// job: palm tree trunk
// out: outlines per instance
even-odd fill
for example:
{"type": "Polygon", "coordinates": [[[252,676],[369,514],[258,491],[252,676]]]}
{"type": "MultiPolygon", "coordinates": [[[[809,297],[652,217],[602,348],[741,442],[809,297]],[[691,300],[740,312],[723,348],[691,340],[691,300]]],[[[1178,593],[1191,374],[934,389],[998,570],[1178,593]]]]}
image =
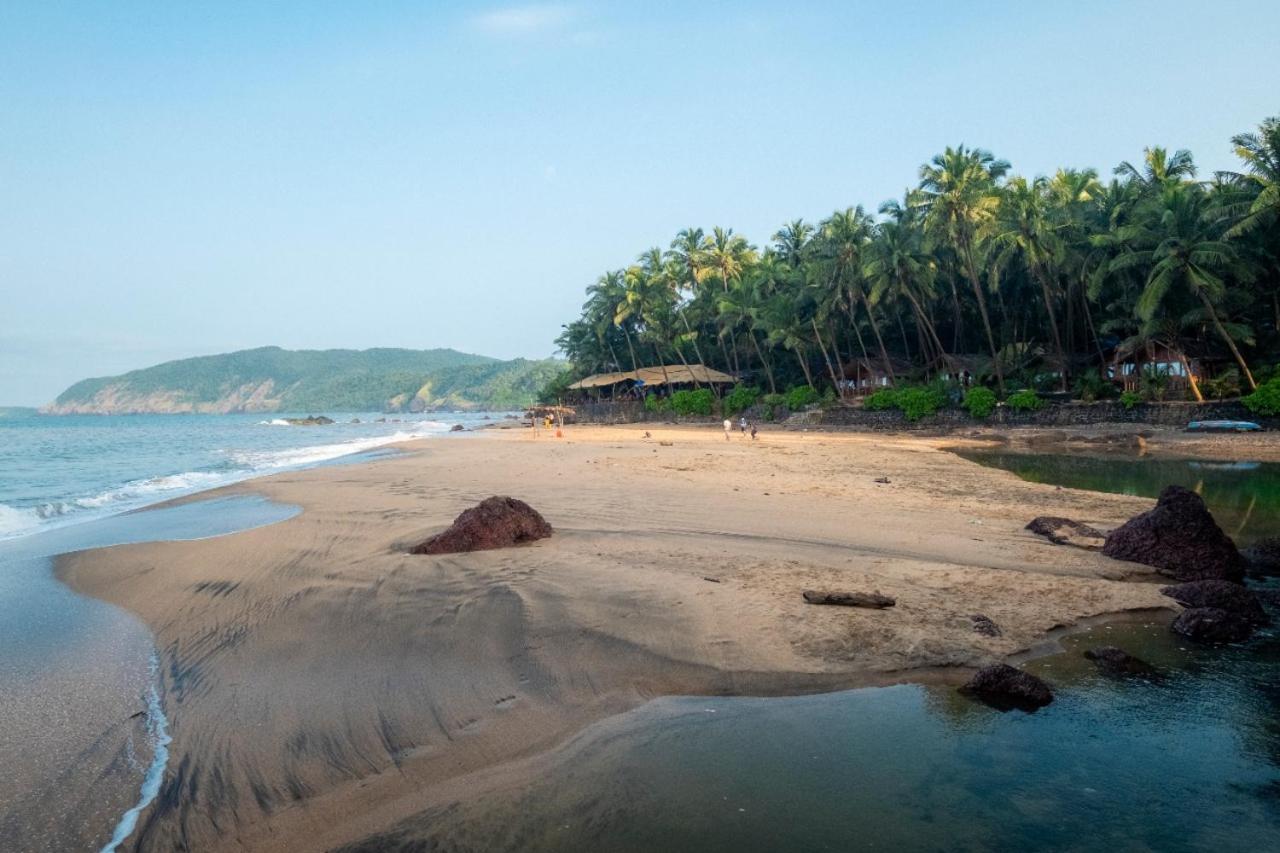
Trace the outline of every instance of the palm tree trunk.
{"type": "Polygon", "coordinates": [[[794,351],[799,361],[808,386],[816,391],[805,356],[804,356],[802,348],[797,347],[794,351]]]}
{"type": "Polygon", "coordinates": [[[1226,330],[1211,302],[1202,291],[1198,291],[1198,295],[1208,312],[1216,329],[1228,346],[1245,376],[1251,390],[1256,390],[1257,386],[1253,376],[1235,343],[1226,330]]]}
{"type": "Polygon", "coordinates": [[[892,384],[896,384],[896,378],[873,311],[864,291],[858,287],[858,294],[861,299],[866,310],[875,336],[877,341],[881,357],[888,376],[892,384]]]}
{"type": "Polygon", "coordinates": [[[1197,402],[1202,403],[1204,399],[1195,376],[1185,355],[1180,349],[1174,349],[1188,377],[1189,383],[1197,402]]]}
{"type": "Polygon", "coordinates": [[[706,365],[706,363],[700,349],[697,338],[690,325],[687,317],[683,311],[678,311],[695,350],[695,354],[699,363],[706,365]]]}
{"type": "Polygon", "coordinates": [[[811,318],[811,323],[814,331],[815,337],[828,369],[833,385],[833,389],[838,395],[840,386],[827,350],[818,326],[816,316],[811,318]]]}
{"type": "Polygon", "coordinates": [[[1036,276],[1039,281],[1046,310],[1048,315],[1061,377],[1061,390],[1068,391],[1067,374],[1067,364],[1055,312],[1053,307],[1051,293],[1046,274],[1039,264],[1035,264],[1036,276]]]}
{"type": "Polygon", "coordinates": [[[776,395],[777,391],[773,372],[764,354],[754,333],[749,330],[748,334],[758,357],[766,373],[767,379],[771,393],[776,395]]]}
{"type": "Polygon", "coordinates": [[[1094,342],[1099,358],[1099,374],[1104,380],[1106,377],[1106,372],[1105,355],[1093,321],[1087,293],[1082,293],[1082,304],[1087,325],[1094,342]]]}
{"type": "Polygon", "coordinates": [[[638,370],[638,364],[631,336],[625,324],[621,326],[624,332],[630,354],[632,364],[633,372],[638,370]]]}
{"type": "Polygon", "coordinates": [[[915,309],[918,316],[924,324],[938,351],[939,357],[944,356],[946,351],[937,333],[935,326],[925,313],[917,298],[910,290],[906,290],[909,299],[915,309]]]}
{"type": "Polygon", "coordinates": [[[1006,394],[1003,374],[998,351],[996,347],[985,299],[973,260],[971,245],[966,241],[964,245],[966,268],[977,301],[993,361],[999,391],[1002,397],[1006,394]]]}

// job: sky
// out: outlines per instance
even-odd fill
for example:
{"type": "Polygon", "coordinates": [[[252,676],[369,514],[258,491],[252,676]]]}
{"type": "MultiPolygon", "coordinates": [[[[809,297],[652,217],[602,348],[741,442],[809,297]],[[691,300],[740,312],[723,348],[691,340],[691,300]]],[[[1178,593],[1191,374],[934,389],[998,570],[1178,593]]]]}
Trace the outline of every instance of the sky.
{"type": "Polygon", "coordinates": [[[790,218],[816,220],[855,203],[873,209],[915,183],[920,165],[948,145],[984,146],[1028,176],[1068,166],[1109,170],[1151,145],[1192,149],[1204,176],[1237,165],[1228,139],[1280,111],[1280,2],[779,2],[466,4],[441,2],[5,2],[0,4],[0,405],[47,403],[72,382],[178,358],[264,345],[294,348],[449,347],[501,357],[551,356],[560,326],[577,316],[587,284],[686,227],[726,226],[762,245],[790,218]]]}

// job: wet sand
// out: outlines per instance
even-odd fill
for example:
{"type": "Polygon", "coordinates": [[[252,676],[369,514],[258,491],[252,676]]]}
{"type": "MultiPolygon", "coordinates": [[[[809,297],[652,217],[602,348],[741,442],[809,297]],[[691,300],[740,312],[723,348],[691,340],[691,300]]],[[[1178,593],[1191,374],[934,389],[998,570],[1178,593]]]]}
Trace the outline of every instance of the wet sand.
{"type": "Polygon", "coordinates": [[[969,668],[1033,647],[1052,631],[1100,614],[1169,605],[1146,568],[1051,544],[1021,529],[1036,514],[1063,515],[1107,528],[1150,506],[1150,500],[1031,484],[940,450],[949,440],[862,434],[764,433],[756,443],[712,429],[648,427],[571,428],[563,441],[521,429],[413,443],[402,456],[362,464],[277,475],[219,491],[258,494],[305,510],[286,522],[217,539],[124,546],[63,557],[58,572],[74,588],[135,612],[156,633],[173,744],[165,784],[130,842],[145,850],[322,850],[358,842],[419,814],[529,779],[544,754],[593,723],[662,695],[786,694],[910,680],[960,680],[969,668]],[[406,549],[491,493],[514,495],[537,507],[558,531],[553,538],[517,549],[438,557],[410,556],[406,549]],[[882,611],[804,605],[799,592],[816,586],[880,592],[897,597],[897,607],[882,611]],[[983,613],[1002,627],[999,639],[973,633],[970,614],[983,613]]]}

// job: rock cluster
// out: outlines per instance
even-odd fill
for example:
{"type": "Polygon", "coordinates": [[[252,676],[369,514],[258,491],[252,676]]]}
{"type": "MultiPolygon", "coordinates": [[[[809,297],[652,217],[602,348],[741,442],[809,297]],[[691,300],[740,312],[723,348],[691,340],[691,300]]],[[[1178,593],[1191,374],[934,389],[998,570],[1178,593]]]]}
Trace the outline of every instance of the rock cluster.
{"type": "Polygon", "coordinates": [[[494,496],[461,513],[448,529],[424,541],[411,549],[412,554],[441,554],[496,549],[527,543],[551,536],[552,528],[540,514],[526,503],[512,497],[494,496]]]}
{"type": "Polygon", "coordinates": [[[1148,663],[1114,646],[1104,646],[1084,651],[1084,656],[1095,663],[1103,673],[1114,676],[1135,676],[1151,678],[1157,674],[1155,669],[1148,663]]]}

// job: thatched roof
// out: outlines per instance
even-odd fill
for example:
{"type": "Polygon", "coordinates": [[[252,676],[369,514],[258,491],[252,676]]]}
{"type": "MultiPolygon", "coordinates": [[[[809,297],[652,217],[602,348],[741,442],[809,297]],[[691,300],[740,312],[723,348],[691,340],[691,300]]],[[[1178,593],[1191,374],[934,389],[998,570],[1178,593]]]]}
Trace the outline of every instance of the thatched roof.
{"type": "Polygon", "coordinates": [[[606,373],[589,376],[570,385],[568,389],[584,389],[610,386],[625,381],[630,381],[647,386],[686,384],[697,382],[704,384],[733,383],[737,380],[731,375],[709,368],[701,364],[694,364],[687,367],[683,365],[670,365],[654,367],[644,367],[634,371],[606,373]]]}

